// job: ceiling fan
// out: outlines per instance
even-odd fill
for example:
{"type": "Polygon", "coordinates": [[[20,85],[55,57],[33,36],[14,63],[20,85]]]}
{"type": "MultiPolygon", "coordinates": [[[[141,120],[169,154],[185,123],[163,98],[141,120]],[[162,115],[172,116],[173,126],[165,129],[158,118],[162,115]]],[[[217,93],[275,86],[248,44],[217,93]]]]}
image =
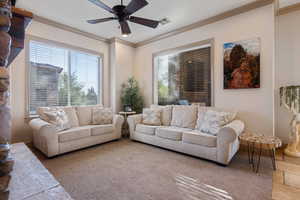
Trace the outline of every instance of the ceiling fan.
{"type": "Polygon", "coordinates": [[[131,16],[134,13],[146,6],[149,3],[145,0],[133,0],[126,6],[123,5],[123,0],[121,0],[121,5],[117,5],[112,8],[111,8],[99,0],[87,0],[94,4],[111,13],[114,14],[114,17],[102,18],[103,19],[88,20],[87,22],[91,24],[95,24],[114,20],[118,20],[119,21],[123,37],[127,37],[131,32],[128,22],[128,21],[142,25],[153,28],[156,28],[159,24],[160,22],[155,20],[147,19],[139,17],[131,16]]]}

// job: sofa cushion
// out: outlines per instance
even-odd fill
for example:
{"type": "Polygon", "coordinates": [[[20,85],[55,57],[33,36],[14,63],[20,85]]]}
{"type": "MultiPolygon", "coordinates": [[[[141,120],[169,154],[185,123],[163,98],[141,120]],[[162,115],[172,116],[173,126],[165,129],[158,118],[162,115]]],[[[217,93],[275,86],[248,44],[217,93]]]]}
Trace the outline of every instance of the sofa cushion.
{"type": "Polygon", "coordinates": [[[222,112],[226,112],[230,114],[227,116],[227,120],[226,124],[230,123],[231,122],[235,119],[237,115],[237,111],[233,110],[224,109],[220,108],[212,107],[199,106],[198,109],[198,115],[197,119],[196,128],[198,130],[200,130],[200,128],[204,122],[205,113],[210,110],[213,111],[222,112]]]}
{"type": "Polygon", "coordinates": [[[92,109],[95,108],[99,107],[101,108],[104,106],[100,105],[96,105],[98,106],[80,106],[76,107],[77,115],[78,116],[79,124],[80,126],[84,126],[91,125],[92,123],[92,109]]]}
{"type": "Polygon", "coordinates": [[[184,132],[182,137],[182,141],[185,143],[187,143],[199,145],[209,147],[216,147],[217,145],[217,137],[215,136],[210,135],[205,133],[203,133],[199,131],[191,131],[187,132],[184,132]]]}
{"type": "Polygon", "coordinates": [[[65,112],[68,117],[70,126],[73,128],[73,127],[77,127],[79,126],[79,122],[75,107],[68,106],[70,107],[63,107],[63,108],[65,112]]]}
{"type": "Polygon", "coordinates": [[[153,126],[141,124],[138,124],[136,127],[136,131],[140,133],[151,135],[155,135],[155,133],[156,129],[160,127],[161,126],[153,126]]]}
{"type": "Polygon", "coordinates": [[[114,132],[114,126],[111,124],[107,125],[95,125],[89,126],[91,130],[91,135],[93,136],[97,136],[106,134],[110,134],[110,133],[114,132]]]}
{"type": "Polygon", "coordinates": [[[197,129],[201,131],[201,132],[208,133],[213,135],[217,135],[219,131],[222,127],[230,122],[231,122],[232,116],[231,116],[232,114],[228,112],[222,112],[211,110],[209,110],[205,112],[204,117],[202,120],[201,126],[197,129]]]}
{"type": "Polygon", "coordinates": [[[62,109],[59,107],[41,107],[37,108],[37,113],[41,119],[47,122],[51,121],[50,120],[49,117],[44,113],[47,112],[51,112],[56,111],[62,109]]]}
{"type": "Polygon", "coordinates": [[[111,108],[103,108],[97,107],[99,108],[93,108],[92,111],[92,124],[97,125],[101,125],[112,124],[113,120],[113,112],[111,108]]]}
{"type": "Polygon", "coordinates": [[[71,128],[71,124],[70,126],[68,117],[63,109],[56,109],[58,110],[46,111],[44,112],[45,116],[47,116],[48,121],[47,122],[54,125],[56,127],[56,131],[58,132],[66,130],[71,128]]]}
{"type": "Polygon", "coordinates": [[[144,109],[143,110],[143,114],[142,116],[143,124],[147,125],[160,126],[161,124],[161,110],[157,109],[150,109],[146,108],[144,109]]]}
{"type": "Polygon", "coordinates": [[[84,127],[80,127],[72,128],[68,130],[61,132],[57,133],[58,135],[58,139],[60,143],[68,142],[71,141],[76,140],[87,137],[91,136],[91,131],[90,127],[86,126],[82,126],[84,127]]]}
{"type": "Polygon", "coordinates": [[[175,126],[177,127],[194,129],[196,125],[197,117],[197,106],[173,106],[173,108],[171,126],[175,126]]]}
{"type": "Polygon", "coordinates": [[[151,105],[150,109],[157,109],[161,110],[161,122],[163,126],[170,126],[172,118],[172,106],[170,105],[166,106],[152,105],[151,105]]]}
{"type": "Polygon", "coordinates": [[[192,130],[190,129],[185,128],[171,127],[161,127],[156,129],[156,135],[159,137],[163,138],[177,141],[181,141],[182,140],[182,136],[183,132],[190,131],[192,130]]]}

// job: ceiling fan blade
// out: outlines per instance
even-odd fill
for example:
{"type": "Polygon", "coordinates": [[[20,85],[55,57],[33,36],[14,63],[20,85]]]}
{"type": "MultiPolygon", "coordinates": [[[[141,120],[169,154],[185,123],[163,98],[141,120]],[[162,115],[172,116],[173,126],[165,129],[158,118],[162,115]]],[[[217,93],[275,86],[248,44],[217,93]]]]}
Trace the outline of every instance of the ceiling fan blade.
{"type": "Polygon", "coordinates": [[[147,5],[148,5],[148,2],[145,0],[132,0],[127,6],[125,9],[125,13],[128,15],[130,15],[134,13],[147,5]]]}
{"type": "Polygon", "coordinates": [[[131,22],[146,26],[153,28],[156,28],[159,24],[161,22],[154,20],[148,19],[137,17],[132,16],[129,18],[129,22],[130,20],[131,22]]]}
{"type": "Polygon", "coordinates": [[[120,21],[120,24],[123,36],[124,35],[129,35],[131,32],[130,28],[127,21],[120,21]]]}
{"type": "Polygon", "coordinates": [[[87,20],[87,22],[91,24],[95,24],[109,21],[117,19],[118,18],[110,17],[108,18],[97,19],[91,20],[87,20]]]}
{"type": "Polygon", "coordinates": [[[114,10],[99,0],[87,0],[94,4],[109,12],[114,14],[114,10]]]}

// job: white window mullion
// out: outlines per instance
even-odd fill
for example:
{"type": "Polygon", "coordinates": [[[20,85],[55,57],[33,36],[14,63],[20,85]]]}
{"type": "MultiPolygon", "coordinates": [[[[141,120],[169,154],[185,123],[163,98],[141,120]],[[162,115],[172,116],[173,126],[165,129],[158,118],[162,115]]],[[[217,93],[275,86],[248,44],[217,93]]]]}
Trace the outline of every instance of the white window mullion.
{"type": "Polygon", "coordinates": [[[71,69],[71,57],[70,53],[71,54],[69,50],[67,51],[68,59],[68,66],[67,64],[68,68],[68,106],[72,106],[71,103],[71,78],[72,74],[71,69]]]}

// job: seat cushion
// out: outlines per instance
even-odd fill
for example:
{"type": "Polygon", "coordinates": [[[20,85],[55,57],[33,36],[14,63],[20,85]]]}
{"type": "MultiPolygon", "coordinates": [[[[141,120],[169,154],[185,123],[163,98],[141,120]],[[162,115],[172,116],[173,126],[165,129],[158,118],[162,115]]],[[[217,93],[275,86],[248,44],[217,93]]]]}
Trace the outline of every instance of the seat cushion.
{"type": "Polygon", "coordinates": [[[178,141],[180,141],[182,140],[182,136],[183,132],[191,131],[191,129],[184,128],[172,127],[161,127],[156,129],[156,134],[157,136],[162,138],[167,139],[178,141]]]}
{"type": "Polygon", "coordinates": [[[197,106],[173,106],[173,108],[171,126],[175,126],[177,127],[194,129],[196,125],[197,117],[197,110],[198,110],[197,106]]]}
{"type": "Polygon", "coordinates": [[[199,145],[209,147],[216,147],[217,145],[217,138],[218,137],[214,136],[200,132],[201,131],[190,131],[188,132],[184,132],[182,137],[182,141],[185,143],[187,143],[199,145]]]}
{"type": "Polygon", "coordinates": [[[108,124],[110,125],[98,125],[90,126],[91,130],[91,135],[93,136],[97,136],[107,134],[114,132],[114,128],[112,124],[108,124]]]}
{"type": "Polygon", "coordinates": [[[156,129],[160,127],[161,126],[153,126],[141,124],[138,124],[136,127],[136,131],[140,133],[151,135],[155,135],[155,133],[156,129]]]}
{"type": "Polygon", "coordinates": [[[60,143],[68,142],[71,141],[76,140],[87,137],[91,136],[91,131],[90,127],[86,126],[84,127],[80,127],[72,128],[68,130],[61,132],[58,133],[58,139],[60,143]]]}

